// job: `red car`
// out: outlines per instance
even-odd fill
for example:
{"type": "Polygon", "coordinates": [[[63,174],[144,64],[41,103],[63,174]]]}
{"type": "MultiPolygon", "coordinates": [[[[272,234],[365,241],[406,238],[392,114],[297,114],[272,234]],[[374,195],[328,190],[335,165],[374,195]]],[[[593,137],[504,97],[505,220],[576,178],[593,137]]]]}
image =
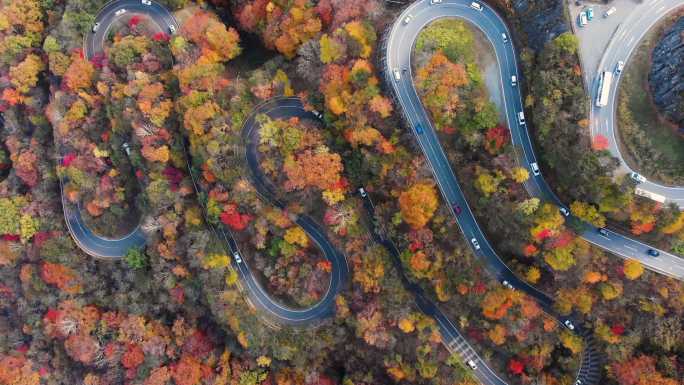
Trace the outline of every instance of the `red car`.
{"type": "Polygon", "coordinates": [[[462,211],[461,207],[458,205],[454,204],[453,206],[454,212],[455,210],[456,215],[460,215],[462,211]]]}

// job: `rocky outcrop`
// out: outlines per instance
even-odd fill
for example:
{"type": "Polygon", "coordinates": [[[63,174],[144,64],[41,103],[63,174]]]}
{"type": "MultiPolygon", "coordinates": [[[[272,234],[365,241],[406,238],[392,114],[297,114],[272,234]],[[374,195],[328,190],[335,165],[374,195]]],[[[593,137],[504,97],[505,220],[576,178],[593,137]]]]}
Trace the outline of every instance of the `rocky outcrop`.
{"type": "Polygon", "coordinates": [[[528,46],[534,50],[539,51],[543,48],[545,44],[561,34],[568,31],[568,25],[566,22],[564,12],[564,2],[561,0],[515,0],[512,5],[515,16],[518,25],[526,35],[528,46]]]}
{"type": "Polygon", "coordinates": [[[648,80],[653,99],[662,114],[680,127],[680,132],[684,133],[684,17],[680,17],[671,27],[666,30],[663,36],[657,44],[652,53],[652,63],[648,80]]]}

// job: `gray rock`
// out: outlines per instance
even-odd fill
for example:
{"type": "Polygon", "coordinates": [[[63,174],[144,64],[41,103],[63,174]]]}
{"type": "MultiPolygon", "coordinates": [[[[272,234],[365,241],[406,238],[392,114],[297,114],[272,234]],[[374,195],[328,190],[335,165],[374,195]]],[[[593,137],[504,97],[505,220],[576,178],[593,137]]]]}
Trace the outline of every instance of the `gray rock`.
{"type": "Polygon", "coordinates": [[[561,0],[515,0],[513,3],[513,9],[519,22],[519,26],[527,36],[528,46],[536,51],[540,51],[546,43],[552,40],[559,35],[568,31],[568,26],[565,20],[564,9],[564,2],[561,0]]]}
{"type": "Polygon", "coordinates": [[[684,111],[682,107],[684,103],[684,17],[680,17],[664,34],[653,50],[651,68],[648,79],[653,100],[663,115],[680,127],[680,132],[684,131],[684,111]]]}

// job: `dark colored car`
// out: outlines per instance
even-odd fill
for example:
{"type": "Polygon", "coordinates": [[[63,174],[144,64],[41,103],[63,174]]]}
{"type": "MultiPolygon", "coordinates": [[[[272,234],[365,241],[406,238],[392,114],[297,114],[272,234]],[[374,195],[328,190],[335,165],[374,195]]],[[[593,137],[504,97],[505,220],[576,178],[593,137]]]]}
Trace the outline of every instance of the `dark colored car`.
{"type": "Polygon", "coordinates": [[[647,254],[653,257],[658,257],[660,255],[659,251],[658,251],[654,249],[648,249],[647,254]]]}
{"type": "Polygon", "coordinates": [[[421,124],[420,123],[416,125],[415,129],[417,134],[421,134],[423,133],[423,129],[421,124]]]}
{"type": "Polygon", "coordinates": [[[462,212],[462,210],[460,206],[455,204],[453,206],[454,211],[456,215],[460,215],[462,212]]]}

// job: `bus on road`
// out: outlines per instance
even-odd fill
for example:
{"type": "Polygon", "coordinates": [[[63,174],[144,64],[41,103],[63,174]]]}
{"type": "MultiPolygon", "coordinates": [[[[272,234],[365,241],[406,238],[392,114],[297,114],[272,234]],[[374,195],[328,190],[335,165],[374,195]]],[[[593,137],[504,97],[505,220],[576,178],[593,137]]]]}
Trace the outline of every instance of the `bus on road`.
{"type": "Polygon", "coordinates": [[[610,90],[612,79],[612,72],[605,71],[600,74],[599,80],[598,93],[596,101],[596,106],[599,107],[606,106],[608,102],[608,98],[610,90]]]}

